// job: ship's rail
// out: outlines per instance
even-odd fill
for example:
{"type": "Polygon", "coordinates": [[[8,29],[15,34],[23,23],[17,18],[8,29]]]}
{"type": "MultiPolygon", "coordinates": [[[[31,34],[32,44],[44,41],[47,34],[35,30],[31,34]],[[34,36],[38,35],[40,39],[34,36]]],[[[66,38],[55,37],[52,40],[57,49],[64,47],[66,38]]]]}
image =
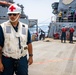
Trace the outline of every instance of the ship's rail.
{"type": "Polygon", "coordinates": [[[69,29],[70,26],[74,27],[75,30],[74,35],[76,38],[76,22],[52,22],[49,27],[48,35],[49,37],[53,37],[54,34],[57,33],[60,35],[61,34],[61,30],[62,26],[64,26],[69,29]]]}
{"type": "Polygon", "coordinates": [[[60,17],[62,18],[58,17],[56,18],[56,22],[76,22],[76,16],[71,17],[71,16],[67,17],[60,17]]]}

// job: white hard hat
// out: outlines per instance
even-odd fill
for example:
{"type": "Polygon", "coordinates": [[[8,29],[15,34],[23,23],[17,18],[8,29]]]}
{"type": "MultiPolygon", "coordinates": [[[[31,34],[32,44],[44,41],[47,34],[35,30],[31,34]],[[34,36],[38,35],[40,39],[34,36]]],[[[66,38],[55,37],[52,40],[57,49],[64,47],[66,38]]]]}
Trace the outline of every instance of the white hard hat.
{"type": "Polygon", "coordinates": [[[20,13],[21,15],[21,9],[18,5],[14,4],[11,4],[8,9],[8,10],[7,14],[14,13],[20,13]]]}

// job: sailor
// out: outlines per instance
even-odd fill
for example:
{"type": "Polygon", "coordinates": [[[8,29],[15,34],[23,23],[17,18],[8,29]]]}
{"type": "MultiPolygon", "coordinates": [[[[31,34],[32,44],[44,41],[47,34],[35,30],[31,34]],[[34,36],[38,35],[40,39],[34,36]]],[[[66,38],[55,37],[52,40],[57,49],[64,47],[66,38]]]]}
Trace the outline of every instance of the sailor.
{"type": "Polygon", "coordinates": [[[31,37],[30,33],[28,29],[28,25],[21,22],[19,20],[21,12],[21,8],[15,4],[13,4],[9,6],[7,14],[8,14],[9,20],[5,22],[0,25],[0,70],[1,74],[0,75],[14,75],[14,71],[16,75],[28,75],[28,65],[31,65],[33,62],[33,53],[32,48],[31,37]],[[28,58],[27,60],[27,56],[28,54],[28,58]]]}
{"type": "Polygon", "coordinates": [[[69,39],[69,43],[73,43],[73,35],[74,31],[75,31],[73,27],[71,26],[69,29],[70,35],[69,39]]]}
{"type": "Polygon", "coordinates": [[[45,37],[45,33],[41,28],[40,39],[40,40],[43,39],[44,41],[45,37]]]}
{"type": "Polygon", "coordinates": [[[66,43],[66,32],[67,30],[65,26],[63,26],[61,30],[61,43],[62,43],[64,39],[64,43],[66,43]]]}
{"type": "Polygon", "coordinates": [[[59,22],[62,22],[62,16],[63,14],[61,10],[58,15],[59,18],[59,22]]]}

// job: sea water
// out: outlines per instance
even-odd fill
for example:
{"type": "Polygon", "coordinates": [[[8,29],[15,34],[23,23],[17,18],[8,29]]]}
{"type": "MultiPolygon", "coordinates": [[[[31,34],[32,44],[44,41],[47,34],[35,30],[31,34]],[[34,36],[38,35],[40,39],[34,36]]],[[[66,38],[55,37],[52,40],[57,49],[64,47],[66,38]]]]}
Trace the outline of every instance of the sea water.
{"type": "MultiPolygon", "coordinates": [[[[44,31],[45,32],[45,36],[47,36],[48,32],[48,25],[39,25],[38,28],[38,34],[40,29],[44,31]]],[[[29,28],[31,35],[37,32],[36,29],[37,29],[36,26],[32,26],[34,27],[29,28]]]]}
{"type": "Polygon", "coordinates": [[[38,27],[40,28],[45,32],[45,36],[47,36],[48,32],[48,25],[42,25],[38,27]]]}
{"type": "Polygon", "coordinates": [[[30,34],[31,32],[31,37],[35,36],[37,34],[39,35],[35,38],[35,40],[39,40],[41,34],[40,30],[44,31],[45,33],[45,37],[49,36],[48,35],[48,25],[39,25],[38,28],[38,33],[37,31],[37,27],[35,26],[34,26],[30,28],[29,27],[30,34]]]}

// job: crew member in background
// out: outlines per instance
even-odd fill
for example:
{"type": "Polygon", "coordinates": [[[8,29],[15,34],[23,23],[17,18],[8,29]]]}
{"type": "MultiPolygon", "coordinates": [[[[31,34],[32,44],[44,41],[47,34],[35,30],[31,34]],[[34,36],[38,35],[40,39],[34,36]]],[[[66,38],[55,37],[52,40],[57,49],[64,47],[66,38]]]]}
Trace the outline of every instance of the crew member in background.
{"type": "Polygon", "coordinates": [[[33,55],[32,48],[31,37],[30,33],[28,29],[28,25],[25,24],[19,21],[20,16],[21,12],[21,8],[18,6],[14,4],[10,5],[12,6],[9,6],[7,14],[8,14],[9,20],[5,22],[0,25],[0,73],[1,73],[0,75],[14,75],[14,71],[16,75],[28,75],[28,65],[31,65],[33,62],[33,55]],[[27,61],[27,56],[27,54],[28,56],[29,54],[28,59],[27,61]],[[27,53],[28,51],[28,54],[27,53]]]}
{"type": "Polygon", "coordinates": [[[63,16],[62,11],[60,11],[58,15],[59,19],[59,22],[62,22],[62,14],[63,16]]]}
{"type": "Polygon", "coordinates": [[[74,31],[75,31],[73,27],[71,26],[69,29],[70,35],[69,39],[69,43],[73,43],[73,35],[74,31]]]}
{"type": "Polygon", "coordinates": [[[45,37],[45,33],[42,29],[40,32],[40,40],[43,39],[44,41],[45,37]]]}
{"type": "Polygon", "coordinates": [[[64,43],[66,43],[66,32],[67,30],[64,25],[61,30],[61,43],[62,43],[64,39],[64,43]]]}

